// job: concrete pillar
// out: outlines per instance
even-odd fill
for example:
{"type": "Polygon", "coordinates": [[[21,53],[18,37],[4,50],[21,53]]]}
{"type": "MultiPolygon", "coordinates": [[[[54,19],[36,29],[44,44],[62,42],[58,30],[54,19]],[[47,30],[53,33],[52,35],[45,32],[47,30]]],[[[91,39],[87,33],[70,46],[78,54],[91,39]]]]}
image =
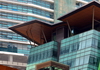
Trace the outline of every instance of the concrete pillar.
{"type": "Polygon", "coordinates": [[[13,56],[11,54],[9,57],[9,61],[12,62],[13,62],[13,56]]]}

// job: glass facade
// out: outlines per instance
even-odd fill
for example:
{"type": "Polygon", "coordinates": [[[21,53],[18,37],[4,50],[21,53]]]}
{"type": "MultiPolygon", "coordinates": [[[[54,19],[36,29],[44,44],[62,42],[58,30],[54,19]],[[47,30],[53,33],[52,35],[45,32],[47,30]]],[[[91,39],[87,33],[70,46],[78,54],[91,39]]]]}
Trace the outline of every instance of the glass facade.
{"type": "Polygon", "coordinates": [[[8,1],[13,1],[25,3],[35,4],[41,6],[52,9],[54,9],[54,4],[52,3],[41,0],[10,0],[8,1]]]}
{"type": "Polygon", "coordinates": [[[37,19],[48,22],[52,23],[52,22],[41,19],[34,17],[21,15],[10,13],[0,12],[0,18],[11,19],[21,21],[29,21],[37,19]]]}
{"type": "MultiPolygon", "coordinates": [[[[84,32],[74,36],[72,36],[68,38],[66,38],[62,40],[61,41],[60,49],[59,62],[60,63],[67,65],[71,66],[70,67],[70,70],[98,70],[98,68],[100,68],[99,62],[100,60],[100,32],[96,30],[91,30],[84,32]]],[[[29,58],[28,63],[27,70],[29,70],[33,69],[32,65],[35,64],[33,65],[44,62],[51,60],[57,61],[57,57],[55,59],[55,55],[57,56],[57,42],[52,41],[52,42],[47,43],[36,47],[31,49],[29,58]],[[56,52],[54,52],[54,48],[55,50],[56,52]]]]}
{"type": "MultiPolygon", "coordinates": [[[[27,55],[29,54],[29,49],[32,47],[30,45],[24,44],[20,44],[16,43],[6,42],[0,41],[0,51],[4,51],[17,53],[21,53],[27,55]]],[[[0,39],[4,39],[13,40],[27,42],[28,40],[27,39],[13,32],[4,31],[0,31],[0,39]]],[[[8,22],[4,21],[0,21],[0,28],[7,28],[16,24],[19,24],[17,23],[8,22]]]]}
{"type": "Polygon", "coordinates": [[[61,46],[60,53],[59,62],[70,66],[71,67],[70,70],[98,70],[98,68],[99,62],[98,62],[100,59],[100,32],[99,32],[95,30],[91,30],[87,31],[83,33],[67,38],[62,40],[61,42],[61,46]]]}
{"type": "Polygon", "coordinates": [[[58,61],[57,58],[57,52],[58,48],[57,50],[58,43],[54,41],[50,41],[52,42],[49,42],[45,44],[35,47],[30,50],[29,58],[28,59],[28,63],[27,70],[32,70],[29,68],[32,68],[33,64],[35,65],[36,64],[48,61],[53,60],[54,61],[58,61]]]}
{"type": "Polygon", "coordinates": [[[7,28],[17,24],[19,23],[6,22],[7,21],[0,21],[0,28],[7,28]]]}
{"type": "Polygon", "coordinates": [[[31,47],[32,46],[24,44],[20,44],[9,42],[0,42],[0,51],[12,52],[17,53],[21,53],[26,55],[26,57],[29,53],[29,51],[31,47]]]}
{"type": "Polygon", "coordinates": [[[11,32],[1,31],[0,32],[0,38],[3,39],[8,39],[12,40],[25,41],[29,41],[27,39],[17,34],[11,32]]]}
{"type": "MultiPolygon", "coordinates": [[[[0,5],[0,9],[4,9],[9,10],[20,12],[31,13],[43,16],[49,18],[54,18],[53,14],[54,13],[50,12],[40,9],[34,7],[30,7],[21,5],[17,5],[9,3],[1,2],[0,5]]],[[[32,20],[32,19],[31,18],[31,20],[32,20]]]]}

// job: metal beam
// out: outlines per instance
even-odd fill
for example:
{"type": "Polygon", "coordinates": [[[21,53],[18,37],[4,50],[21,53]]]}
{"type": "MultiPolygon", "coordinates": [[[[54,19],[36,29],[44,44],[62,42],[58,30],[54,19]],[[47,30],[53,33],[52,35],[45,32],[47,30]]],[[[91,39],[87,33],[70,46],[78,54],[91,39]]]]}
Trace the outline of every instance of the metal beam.
{"type": "Polygon", "coordinates": [[[93,20],[99,23],[100,23],[100,21],[99,21],[95,19],[93,20]]]}
{"type": "Polygon", "coordinates": [[[42,24],[41,26],[41,30],[46,43],[47,43],[47,40],[44,32],[42,28],[42,24]]]}
{"type": "MultiPolygon", "coordinates": [[[[26,31],[27,36],[29,36],[28,32],[29,28],[29,26],[26,31]]],[[[32,49],[32,45],[30,40],[29,41],[32,49]]],[[[35,46],[35,45],[34,44],[34,46],[35,46]]]]}
{"type": "Polygon", "coordinates": [[[67,19],[67,24],[70,32],[72,36],[71,28],[67,19]]]}
{"type": "MultiPolygon", "coordinates": [[[[34,44],[33,44],[34,46],[37,46],[35,45],[35,42],[32,34],[32,26],[30,27],[30,33],[32,37],[32,40],[34,42],[34,44]]],[[[31,45],[32,45],[32,44],[31,45]]],[[[32,46],[31,46],[32,47],[32,46]]]]}

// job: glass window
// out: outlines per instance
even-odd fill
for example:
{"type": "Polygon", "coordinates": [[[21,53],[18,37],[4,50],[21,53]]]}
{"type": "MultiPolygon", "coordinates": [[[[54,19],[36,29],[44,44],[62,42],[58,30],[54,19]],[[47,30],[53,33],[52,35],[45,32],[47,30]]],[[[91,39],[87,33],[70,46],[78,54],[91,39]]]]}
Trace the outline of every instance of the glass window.
{"type": "Polygon", "coordinates": [[[75,59],[72,59],[72,63],[71,67],[74,67],[75,65],[75,59]]]}
{"type": "Polygon", "coordinates": [[[92,45],[92,39],[87,39],[86,43],[86,47],[91,47],[92,45]]]}
{"type": "MultiPolygon", "coordinates": [[[[29,13],[33,13],[39,15],[44,16],[49,18],[53,18],[53,15],[50,15],[54,13],[50,12],[40,9],[31,7],[29,7],[20,5],[16,5],[7,3],[3,3],[2,5],[1,3],[1,8],[4,9],[8,9],[9,10],[22,12],[29,13]],[[51,16],[52,17],[50,17],[50,16],[51,16]]],[[[39,5],[42,3],[38,2],[37,0],[36,3],[37,1],[39,5]],[[39,3],[40,3],[40,4],[39,4],[39,3]]]]}
{"type": "Polygon", "coordinates": [[[84,64],[87,64],[89,61],[89,55],[88,55],[84,57],[84,64]]]}
{"type": "Polygon", "coordinates": [[[94,47],[98,47],[98,40],[93,38],[92,41],[92,46],[94,47]]]}
{"type": "Polygon", "coordinates": [[[80,65],[79,64],[79,58],[76,58],[75,65],[76,66],[80,65]]]}
{"type": "Polygon", "coordinates": [[[71,68],[72,66],[72,62],[73,61],[69,60],[67,62],[67,66],[68,64],[71,68]]]}
{"type": "Polygon", "coordinates": [[[81,44],[82,49],[84,49],[86,46],[86,41],[82,41],[81,44]]]}
{"type": "Polygon", "coordinates": [[[82,49],[82,42],[79,42],[79,50],[82,49]]]}
{"type": "MultiPolygon", "coordinates": [[[[28,40],[23,39],[23,37],[17,34],[10,32],[0,31],[1,33],[0,34],[0,38],[10,39],[13,40],[26,41],[28,40]]],[[[6,25],[5,27],[7,27],[6,25]]],[[[4,25],[4,24],[3,23],[3,25],[4,25]]]]}
{"type": "Polygon", "coordinates": [[[84,58],[82,57],[80,57],[80,65],[82,65],[84,61],[84,58]]]}
{"type": "Polygon", "coordinates": [[[70,45],[66,46],[67,47],[63,49],[65,49],[65,53],[69,53],[70,51],[70,47],[68,46],[70,45]]]}

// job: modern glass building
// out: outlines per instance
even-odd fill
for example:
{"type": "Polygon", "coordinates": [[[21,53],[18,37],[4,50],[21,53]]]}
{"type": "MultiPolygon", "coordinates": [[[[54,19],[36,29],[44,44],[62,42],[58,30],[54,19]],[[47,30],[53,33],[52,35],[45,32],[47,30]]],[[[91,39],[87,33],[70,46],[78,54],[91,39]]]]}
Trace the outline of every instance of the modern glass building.
{"type": "MultiPolygon", "coordinates": [[[[30,21],[34,19],[38,19],[43,21],[48,22],[52,24],[54,21],[54,1],[50,0],[52,1],[48,0],[50,1],[46,0],[0,0],[0,51],[11,52],[15,54],[15,53],[17,54],[18,52],[18,55],[22,54],[26,56],[30,55],[29,54],[29,51],[31,47],[30,44],[30,43],[28,40],[20,35],[19,35],[8,29],[8,27],[18,24],[24,23],[25,22],[30,21]]],[[[24,67],[23,70],[25,69],[25,67],[27,61],[23,62],[26,63],[23,65],[24,64],[19,64],[21,65],[24,67]]],[[[9,65],[14,65],[12,64],[14,63],[10,64],[9,65]]],[[[17,64],[16,62],[15,67],[17,64]]],[[[5,63],[6,64],[8,65],[9,64],[5,63]]],[[[35,43],[31,43],[32,44],[33,44],[35,43]]],[[[1,64],[4,62],[0,63],[1,64]]],[[[2,59],[1,61],[3,61],[2,59]]]]}
{"type": "Polygon", "coordinates": [[[96,30],[90,30],[85,32],[84,32],[74,36],[64,39],[61,41],[60,57],[59,62],[67,65],[70,65],[71,69],[69,70],[80,70],[78,69],[87,70],[98,70],[98,63],[100,62],[98,62],[100,59],[100,51],[99,53],[100,49],[99,50],[100,45],[99,47],[100,42],[99,38],[100,32],[96,30]]]}
{"type": "Polygon", "coordinates": [[[53,1],[49,1],[45,0],[47,1],[39,0],[0,0],[0,48],[1,46],[0,51],[4,51],[17,53],[21,53],[27,55],[29,54],[30,45],[28,44],[30,44],[27,39],[15,33],[8,29],[8,27],[18,24],[23,23],[27,21],[30,21],[34,19],[37,19],[51,23],[55,22],[54,21],[53,19],[54,17],[53,18],[54,12],[54,6],[53,1]]]}
{"type": "Polygon", "coordinates": [[[70,70],[99,70],[100,68],[100,49],[100,15],[100,5],[98,2],[94,1],[92,1],[92,2],[73,11],[69,13],[62,16],[63,17],[61,17],[57,19],[63,21],[58,23],[52,24],[48,23],[39,20],[35,20],[27,22],[23,24],[17,25],[10,28],[10,29],[32,41],[33,41],[39,45],[31,49],[30,54],[28,61],[28,63],[27,70],[31,70],[35,69],[35,65],[39,63],[45,62],[51,60],[59,62],[63,64],[68,65],[70,66],[70,70]],[[33,28],[31,28],[32,32],[30,32],[30,29],[26,34],[28,27],[32,27],[33,25],[33,28]],[[53,54],[56,53],[57,51],[57,54],[53,54]],[[28,34],[29,36],[26,35],[28,34]]]}
{"type": "Polygon", "coordinates": [[[30,53],[28,61],[27,70],[29,70],[33,68],[34,70],[34,66],[32,65],[34,65],[45,62],[50,60],[57,61],[58,61],[57,58],[57,49],[58,51],[57,47],[58,43],[56,41],[52,41],[52,42],[47,43],[39,46],[37,47],[32,48],[30,51],[30,53]],[[45,48],[45,49],[44,50],[44,48],[45,48]],[[33,66],[33,67],[32,68],[32,66],[33,66]]]}

